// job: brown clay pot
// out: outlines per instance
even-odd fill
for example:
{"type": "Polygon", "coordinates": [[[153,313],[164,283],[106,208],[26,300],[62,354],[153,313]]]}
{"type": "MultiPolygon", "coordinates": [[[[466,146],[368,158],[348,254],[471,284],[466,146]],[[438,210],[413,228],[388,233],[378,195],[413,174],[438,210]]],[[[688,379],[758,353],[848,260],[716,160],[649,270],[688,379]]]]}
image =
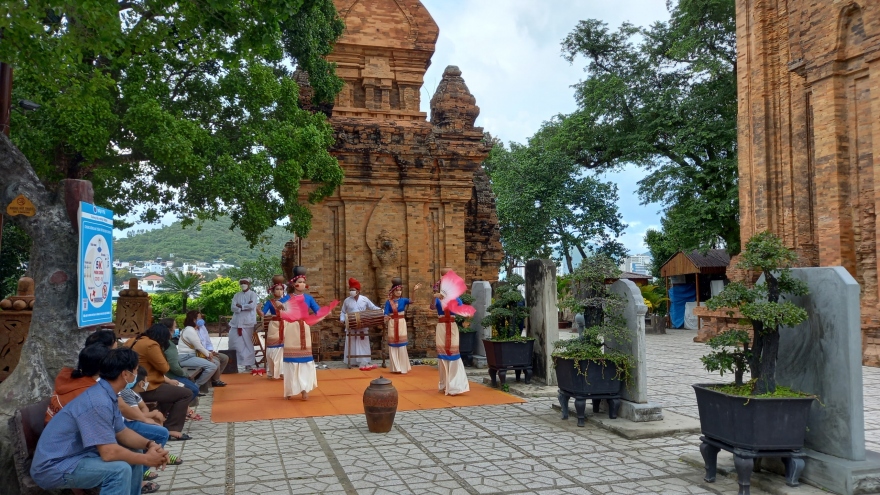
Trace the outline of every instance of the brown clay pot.
{"type": "Polygon", "coordinates": [[[381,376],[370,382],[370,386],[365,391],[363,397],[364,408],[368,427],[370,432],[377,433],[385,433],[390,431],[392,427],[398,404],[398,393],[390,380],[381,376]]]}

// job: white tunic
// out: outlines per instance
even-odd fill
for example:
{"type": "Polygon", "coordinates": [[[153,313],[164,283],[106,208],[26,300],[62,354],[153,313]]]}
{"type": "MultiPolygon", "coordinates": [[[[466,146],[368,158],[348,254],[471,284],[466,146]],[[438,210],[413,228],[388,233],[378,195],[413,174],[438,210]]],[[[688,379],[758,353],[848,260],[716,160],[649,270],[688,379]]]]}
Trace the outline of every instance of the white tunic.
{"type": "MultiPolygon", "coordinates": [[[[368,310],[377,310],[381,309],[373,303],[365,296],[359,294],[358,299],[351,297],[345,299],[342,305],[340,317],[340,322],[345,322],[346,316],[349,313],[353,313],[368,310]]],[[[363,328],[361,329],[349,329],[352,330],[368,330],[368,328],[363,328]]]]}
{"type": "MultiPolygon", "coordinates": [[[[359,336],[345,338],[344,355],[346,363],[350,365],[354,364],[361,365],[367,364],[371,361],[369,357],[354,358],[347,358],[347,356],[352,355],[366,356],[370,355],[370,342],[367,336],[370,327],[356,329],[350,328],[349,331],[354,332],[363,333],[364,339],[359,336]]],[[[359,295],[356,301],[353,297],[348,297],[343,301],[340,317],[340,321],[345,322],[348,313],[353,313],[368,310],[377,310],[381,309],[370,301],[366,296],[359,295]]]]}
{"type": "Polygon", "coordinates": [[[259,298],[251,289],[246,292],[239,291],[232,299],[231,308],[233,316],[230,322],[230,328],[235,329],[237,328],[252,327],[256,324],[256,310],[259,303],[259,298]],[[237,305],[241,305],[240,309],[237,305]]]}

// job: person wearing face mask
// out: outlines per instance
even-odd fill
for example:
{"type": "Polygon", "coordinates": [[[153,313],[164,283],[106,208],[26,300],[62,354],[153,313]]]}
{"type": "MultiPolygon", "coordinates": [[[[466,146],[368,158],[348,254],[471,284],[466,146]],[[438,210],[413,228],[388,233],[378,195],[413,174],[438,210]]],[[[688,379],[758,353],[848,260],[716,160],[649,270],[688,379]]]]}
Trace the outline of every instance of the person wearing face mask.
{"type": "Polygon", "coordinates": [[[239,279],[241,291],[234,295],[231,305],[233,316],[230,322],[229,342],[230,348],[236,351],[239,372],[249,372],[255,365],[255,351],[253,341],[253,334],[256,323],[259,297],[250,289],[251,284],[250,279],[239,279]]]}
{"type": "Polygon", "coordinates": [[[163,352],[170,368],[165,374],[166,378],[180,383],[191,392],[193,401],[201,395],[198,387],[194,382],[190,380],[180,364],[180,358],[177,347],[179,339],[180,331],[177,327],[175,318],[162,318],[158,323],[169,329],[171,336],[170,344],[165,348],[163,352]]]}
{"type": "MultiPolygon", "coordinates": [[[[163,425],[165,418],[158,410],[150,411],[138,393],[146,391],[149,386],[147,379],[147,371],[143,366],[139,366],[136,379],[130,382],[126,382],[126,388],[119,392],[118,397],[119,408],[123,418],[125,426],[146,438],[153,441],[164,448],[169,438],[169,432],[163,425]]],[[[144,481],[150,481],[157,478],[158,474],[145,465],[144,481]]],[[[178,465],[183,463],[182,459],[174,454],[169,454],[169,465],[178,465]]]]}
{"type": "Polygon", "coordinates": [[[279,316],[279,312],[283,310],[283,305],[288,301],[290,296],[285,294],[285,288],[283,284],[275,284],[270,291],[272,298],[265,303],[262,310],[265,318],[271,317],[267,329],[266,336],[267,374],[268,378],[282,379],[282,371],[284,339],[285,321],[279,316]]]}
{"type": "Polygon", "coordinates": [[[202,368],[203,371],[195,380],[196,385],[200,387],[212,379],[218,367],[218,363],[211,359],[211,354],[202,345],[195,327],[200,312],[196,310],[191,310],[186,313],[184,324],[184,328],[181,333],[177,347],[180,365],[184,367],[189,367],[202,368]]]}
{"type": "MultiPolygon", "coordinates": [[[[350,367],[359,367],[363,369],[373,369],[377,366],[369,364],[371,351],[369,337],[369,327],[363,328],[348,328],[346,334],[343,354],[346,364],[350,367]]],[[[349,314],[369,310],[381,310],[370,299],[360,293],[361,285],[355,278],[350,278],[348,282],[349,288],[349,296],[342,302],[340,317],[340,321],[344,323],[349,314]]]]}
{"type": "Polygon", "coordinates": [[[212,387],[223,387],[228,384],[222,381],[221,376],[227,366],[229,358],[226,354],[220,353],[215,350],[207,329],[205,323],[204,315],[199,313],[197,317],[196,323],[199,339],[205,349],[211,353],[211,360],[215,361],[218,365],[217,371],[211,379],[212,387]]]}

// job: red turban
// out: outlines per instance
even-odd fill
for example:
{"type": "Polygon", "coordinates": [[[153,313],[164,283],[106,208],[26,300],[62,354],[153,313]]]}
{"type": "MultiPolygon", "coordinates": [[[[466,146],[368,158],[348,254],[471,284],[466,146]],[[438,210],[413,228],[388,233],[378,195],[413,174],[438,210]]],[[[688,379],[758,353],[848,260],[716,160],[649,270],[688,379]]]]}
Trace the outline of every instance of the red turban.
{"type": "Polygon", "coordinates": [[[354,278],[350,278],[348,282],[349,288],[351,288],[355,289],[359,291],[361,290],[361,284],[354,278]]]}

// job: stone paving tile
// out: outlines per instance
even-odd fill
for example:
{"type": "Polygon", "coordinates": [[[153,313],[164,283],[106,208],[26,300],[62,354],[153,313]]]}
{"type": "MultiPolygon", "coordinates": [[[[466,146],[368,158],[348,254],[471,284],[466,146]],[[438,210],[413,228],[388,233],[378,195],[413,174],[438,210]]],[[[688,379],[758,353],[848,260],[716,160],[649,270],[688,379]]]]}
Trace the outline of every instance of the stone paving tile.
{"type": "MultiPolygon", "coordinates": [[[[592,424],[579,429],[573,421],[560,421],[554,397],[535,398],[521,404],[398,412],[393,430],[386,434],[370,434],[361,415],[216,424],[209,423],[211,395],[203,397],[198,408],[205,421],[188,422],[184,430],[194,437],[193,441],[169,443],[168,448],[186,461],[159,474],[160,494],[188,495],[275,494],[346,494],[346,486],[353,493],[370,495],[423,493],[440,495],[489,494],[705,494],[736,493],[735,481],[720,476],[714,485],[702,482],[703,471],[678,461],[682,454],[698,452],[699,435],[685,434],[642,440],[627,440],[592,424]],[[234,485],[225,486],[227,464],[235,470],[234,485]],[[235,450],[226,452],[229,440],[235,450]]],[[[649,398],[662,403],[666,411],[698,417],[691,383],[719,381],[717,377],[700,369],[699,360],[706,347],[692,342],[694,332],[672,331],[667,335],[648,337],[649,398]]],[[[864,368],[866,436],[868,449],[880,450],[880,370],[864,368]]],[[[765,495],[753,488],[754,495],[765,495]]]]}

